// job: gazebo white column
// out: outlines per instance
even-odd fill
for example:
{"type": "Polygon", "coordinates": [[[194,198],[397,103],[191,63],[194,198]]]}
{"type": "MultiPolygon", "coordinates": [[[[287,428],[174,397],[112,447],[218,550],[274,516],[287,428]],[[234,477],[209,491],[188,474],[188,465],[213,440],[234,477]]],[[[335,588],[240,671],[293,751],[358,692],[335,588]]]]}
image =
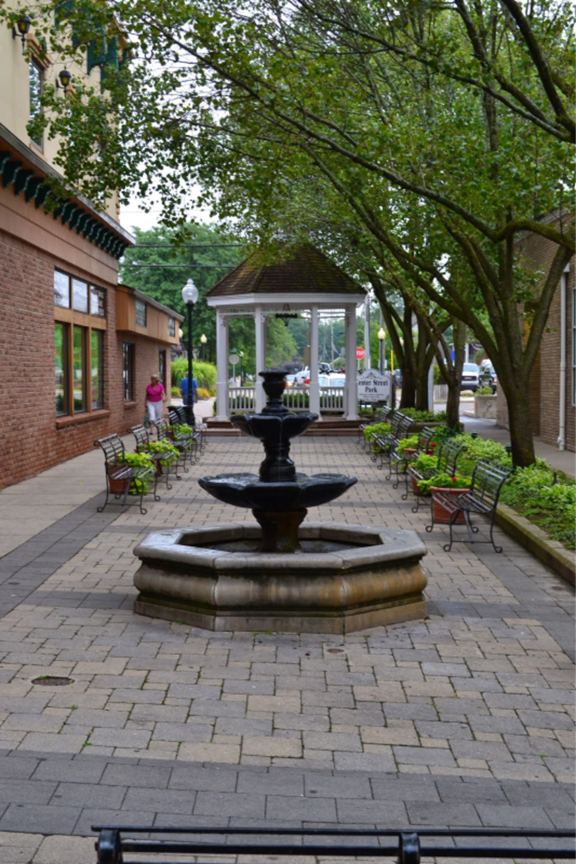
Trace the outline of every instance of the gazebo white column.
{"type": "Polygon", "coordinates": [[[356,330],[356,321],[355,306],[347,305],[345,311],[345,334],[346,382],[345,386],[346,392],[345,408],[346,412],[346,418],[349,420],[358,420],[357,405],[357,386],[356,363],[356,343],[357,339],[356,330]]]}
{"type": "Polygon", "coordinates": [[[228,372],[228,319],[218,310],[216,310],[216,328],[217,350],[217,390],[216,394],[217,404],[217,420],[227,420],[229,415],[228,372]]]}
{"type": "Polygon", "coordinates": [[[257,413],[261,412],[265,406],[266,402],[266,397],[263,388],[263,382],[258,373],[266,369],[266,335],[265,331],[266,323],[266,318],[261,306],[257,305],[255,309],[254,319],[255,323],[255,355],[256,367],[255,371],[256,375],[255,390],[255,409],[257,413]]]}
{"type": "Polygon", "coordinates": [[[310,374],[309,397],[309,410],[319,415],[321,420],[320,411],[319,363],[319,313],[318,306],[314,305],[311,308],[310,350],[310,374]]]}

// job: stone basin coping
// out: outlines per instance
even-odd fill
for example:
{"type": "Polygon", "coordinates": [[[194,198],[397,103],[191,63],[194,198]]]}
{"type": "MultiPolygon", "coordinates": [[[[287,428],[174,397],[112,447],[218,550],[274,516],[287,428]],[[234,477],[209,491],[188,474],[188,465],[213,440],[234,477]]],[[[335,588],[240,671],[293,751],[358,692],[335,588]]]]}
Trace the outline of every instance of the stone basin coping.
{"type": "Polygon", "coordinates": [[[198,528],[171,529],[153,532],[134,548],[134,554],[142,560],[168,561],[173,565],[199,567],[219,571],[245,569],[248,562],[252,571],[274,568],[307,571],[341,571],[374,565],[419,559],[427,553],[426,547],[414,531],[348,525],[344,523],[319,523],[309,522],[298,531],[300,539],[321,539],[338,542],[362,544],[347,550],[310,553],[280,554],[276,553],[234,552],[211,549],[196,545],[226,541],[260,539],[260,526],[243,523],[231,523],[198,528]]]}

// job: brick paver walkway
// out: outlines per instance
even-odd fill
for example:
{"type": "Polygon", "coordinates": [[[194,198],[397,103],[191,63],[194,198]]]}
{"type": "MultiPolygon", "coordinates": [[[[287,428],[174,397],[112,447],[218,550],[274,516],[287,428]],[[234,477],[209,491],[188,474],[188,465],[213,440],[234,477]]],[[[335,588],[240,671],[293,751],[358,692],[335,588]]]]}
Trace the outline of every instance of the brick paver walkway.
{"type": "Polygon", "coordinates": [[[429,578],[430,618],[346,636],[282,635],[271,633],[219,634],[133,615],[134,545],[151,529],[253,519],[251,512],[227,507],[211,499],[195,482],[203,474],[256,469],[263,456],[259,443],[237,438],[212,440],[201,462],[156,503],[150,501],[147,515],[111,508],[97,515],[95,498],[1,559],[0,682],[0,859],[3,863],[60,861],[65,847],[67,864],[84,861],[92,822],[144,824],[298,824],[571,827],[574,823],[573,589],[499,531],[504,553],[496,556],[490,546],[457,544],[449,555],[442,551],[445,529],[426,535],[427,509],[415,515],[351,438],[303,438],[291,450],[299,469],[311,473],[334,470],[355,474],[360,482],[341,499],[309,514],[330,521],[415,528],[429,547],[423,564],[429,578]],[[59,688],[32,685],[35,676],[70,675],[75,683],[59,688]],[[73,840],[40,835],[80,835],[73,840]]]}

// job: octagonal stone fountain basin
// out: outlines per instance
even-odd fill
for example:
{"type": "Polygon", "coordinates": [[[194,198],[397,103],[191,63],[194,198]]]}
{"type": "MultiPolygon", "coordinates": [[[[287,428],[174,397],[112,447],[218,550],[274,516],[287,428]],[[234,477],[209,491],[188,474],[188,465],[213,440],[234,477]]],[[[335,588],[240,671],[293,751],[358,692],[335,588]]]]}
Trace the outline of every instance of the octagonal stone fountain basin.
{"type": "Polygon", "coordinates": [[[423,593],[427,580],[419,564],[427,549],[414,531],[310,522],[300,527],[299,535],[302,551],[290,554],[255,553],[261,537],[261,527],[248,523],[232,523],[200,528],[166,530],[152,533],[133,550],[142,563],[133,580],[140,592],[133,607],[138,614],[185,623],[213,631],[272,631],[284,633],[306,632],[339,634],[426,617],[428,604],[423,593]]]}

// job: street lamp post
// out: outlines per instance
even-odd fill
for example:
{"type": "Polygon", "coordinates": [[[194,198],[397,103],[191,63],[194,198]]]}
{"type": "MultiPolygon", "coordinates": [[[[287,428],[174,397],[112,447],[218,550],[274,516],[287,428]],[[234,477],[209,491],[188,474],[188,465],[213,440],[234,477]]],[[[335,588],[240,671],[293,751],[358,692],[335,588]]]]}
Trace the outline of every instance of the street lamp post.
{"type": "Polygon", "coordinates": [[[386,334],[383,328],[381,327],[378,332],[379,348],[380,348],[379,355],[379,369],[380,373],[383,373],[385,368],[384,349],[386,334]]]}
{"type": "Polygon", "coordinates": [[[192,365],[192,308],[198,298],[198,290],[190,278],[182,290],[182,298],[187,308],[187,343],[188,365],[188,385],[186,393],[186,397],[185,412],[188,425],[195,427],[195,420],[193,406],[193,388],[192,365]]]}
{"type": "Polygon", "coordinates": [[[207,338],[205,334],[203,333],[200,338],[200,340],[202,347],[202,361],[205,362],[206,356],[206,348],[207,338]]]}

